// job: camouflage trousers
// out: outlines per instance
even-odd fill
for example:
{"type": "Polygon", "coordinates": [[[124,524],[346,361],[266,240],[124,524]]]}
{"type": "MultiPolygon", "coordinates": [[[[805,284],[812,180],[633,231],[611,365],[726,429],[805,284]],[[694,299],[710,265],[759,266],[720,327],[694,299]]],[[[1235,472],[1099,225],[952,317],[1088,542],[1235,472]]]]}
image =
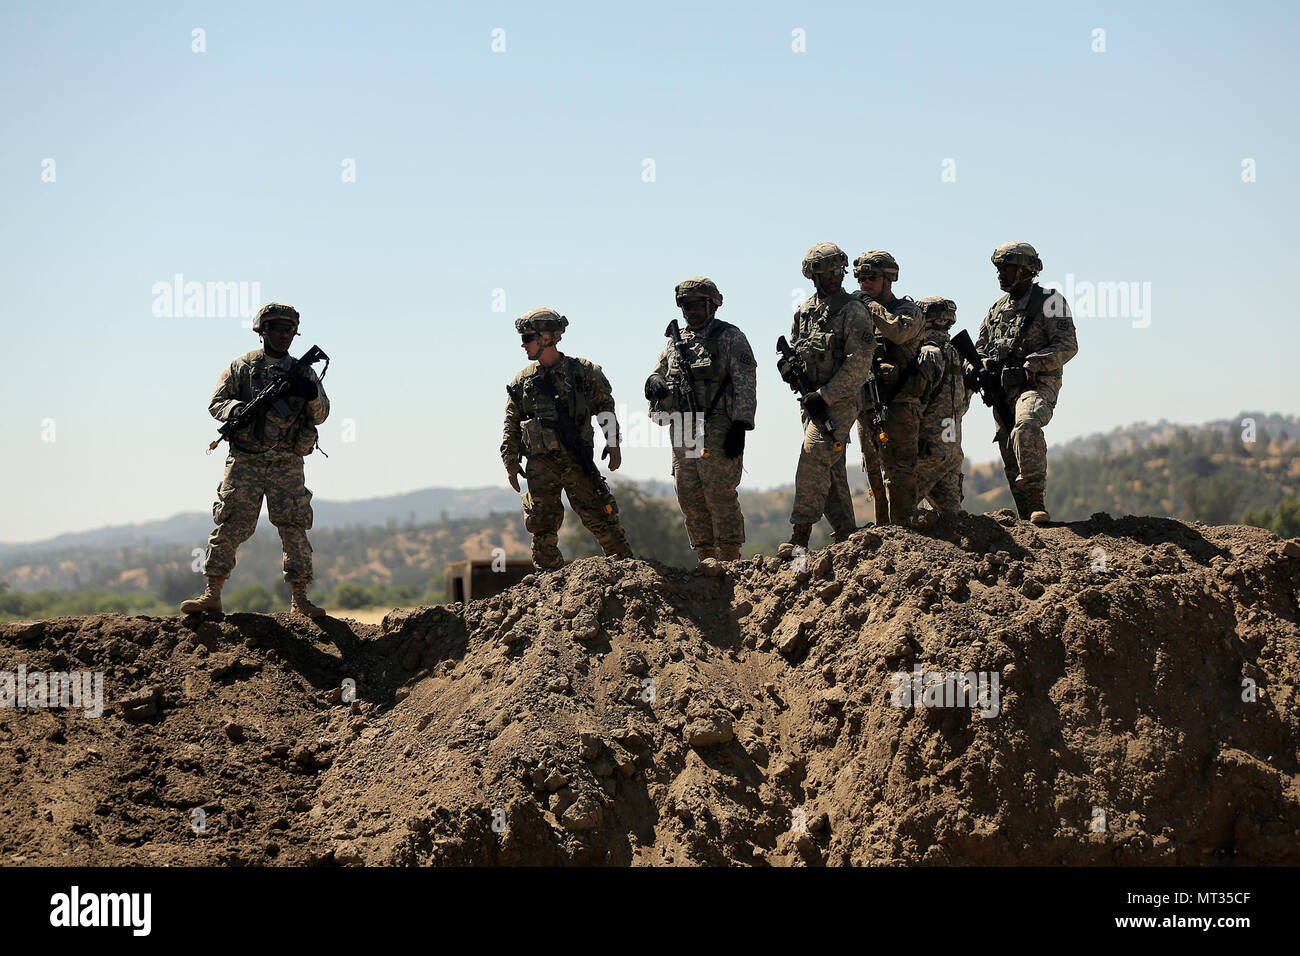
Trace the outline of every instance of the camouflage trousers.
{"type": "Polygon", "coordinates": [[[832,421],[848,423],[838,426],[833,437],[827,436],[803,415],[804,433],[795,478],[795,497],[790,520],[792,525],[816,523],[825,514],[833,530],[850,532],[856,528],[856,520],[849,490],[845,460],[849,428],[855,416],[851,414],[845,416],[840,408],[832,406],[832,421]]]}
{"type": "Polygon", "coordinates": [[[233,451],[228,455],[224,473],[213,509],[215,527],[209,538],[203,573],[210,576],[228,577],[235,567],[237,547],[253,534],[265,498],[270,519],[280,534],[283,552],[283,573],[285,581],[310,583],[312,576],[312,550],[305,533],[312,525],[311,491],[305,486],[303,457],[287,450],[272,450],[261,454],[233,451]]]}
{"type": "Polygon", "coordinates": [[[605,501],[592,478],[574,456],[566,451],[528,457],[526,464],[528,490],[522,497],[526,529],[533,535],[532,552],[534,565],[539,569],[558,568],[564,563],[558,544],[558,533],[565,517],[560,491],[566,492],[570,504],[586,528],[590,531],[607,555],[631,558],[632,552],[618,518],[617,504],[611,499],[605,501]]]}
{"type": "Polygon", "coordinates": [[[673,473],[679,505],[685,519],[691,549],[731,545],[738,547],[745,541],[744,521],[738,498],[737,490],[742,474],[743,454],[731,459],[727,458],[720,445],[705,456],[691,457],[685,448],[673,447],[673,473]]]}
{"type": "Polygon", "coordinates": [[[962,466],[964,458],[959,449],[957,455],[927,456],[918,461],[917,472],[918,500],[926,498],[938,512],[954,512],[960,510],[963,499],[963,479],[962,466]]]}
{"type": "Polygon", "coordinates": [[[917,470],[921,424],[921,406],[917,401],[899,401],[890,405],[883,430],[887,440],[882,442],[874,432],[869,415],[865,415],[858,433],[865,433],[863,459],[877,507],[877,523],[901,523],[911,516],[918,501],[918,487],[917,470]],[[887,499],[883,508],[878,491],[882,485],[887,499]],[[879,481],[875,480],[876,474],[880,475],[879,481]]]}
{"type": "Polygon", "coordinates": [[[965,458],[961,445],[960,422],[955,422],[950,436],[956,440],[943,442],[943,429],[937,429],[922,437],[916,471],[918,499],[928,499],[936,510],[942,512],[959,511],[963,498],[963,483],[962,466],[965,458]]]}
{"type": "Polygon", "coordinates": [[[999,430],[997,437],[1008,481],[1013,490],[1018,488],[1022,491],[1045,492],[1047,469],[1047,449],[1043,429],[1052,419],[1059,394],[1060,382],[1040,379],[1036,387],[1021,392],[1014,398],[1015,423],[1008,437],[999,430]]]}

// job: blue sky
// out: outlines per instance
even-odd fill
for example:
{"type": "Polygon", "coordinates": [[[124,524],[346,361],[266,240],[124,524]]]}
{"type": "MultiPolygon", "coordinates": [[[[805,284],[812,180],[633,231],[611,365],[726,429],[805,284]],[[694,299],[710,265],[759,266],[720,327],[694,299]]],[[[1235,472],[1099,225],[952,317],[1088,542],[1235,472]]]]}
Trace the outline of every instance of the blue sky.
{"type": "MultiPolygon", "coordinates": [[[[902,265],[897,292],[955,298],[959,325],[973,330],[999,293],[988,255],[1009,238],[1035,243],[1055,283],[1134,283],[1149,314],[1077,316],[1081,353],[1069,364],[1049,443],[1141,420],[1203,421],[1248,409],[1300,412],[1291,283],[1300,210],[1295,5],[1265,2],[1234,13],[1210,4],[1089,4],[997,10],[978,5],[740,4],[558,5],[298,4],[6,5],[0,13],[0,173],[2,317],[8,368],[0,387],[0,540],[15,541],[209,507],[222,461],[202,454],[215,429],[205,404],[223,366],[258,343],[239,315],[161,318],[153,314],[156,282],[258,282],[262,299],[289,300],[304,314],[298,350],[317,342],[335,359],[326,383],[335,409],[321,436],[329,457],[308,459],[309,484],[320,498],[359,498],[435,485],[503,484],[498,448],[505,384],[524,363],[512,319],[537,305],[555,306],[572,320],[563,348],[604,366],[620,403],[644,413],[641,385],[657,358],[678,280],[709,274],[727,297],[721,315],[747,332],[760,362],[758,429],[751,436],[743,485],[757,489],[792,480],[799,435],[793,396],[775,374],[773,340],[788,329],[803,250],[816,241],[892,250],[902,265]],[[492,52],[493,30],[504,30],[505,52],[492,52]],[[206,52],[192,51],[194,29],[203,29],[206,52]],[[1243,160],[1254,160],[1255,182],[1243,182],[1243,160]],[[344,161],[355,160],[355,182],[343,182],[344,161]]],[[[991,416],[977,403],[966,420],[966,454],[991,460],[991,416]]],[[[667,478],[666,448],[628,448],[624,475],[667,478]]]]}

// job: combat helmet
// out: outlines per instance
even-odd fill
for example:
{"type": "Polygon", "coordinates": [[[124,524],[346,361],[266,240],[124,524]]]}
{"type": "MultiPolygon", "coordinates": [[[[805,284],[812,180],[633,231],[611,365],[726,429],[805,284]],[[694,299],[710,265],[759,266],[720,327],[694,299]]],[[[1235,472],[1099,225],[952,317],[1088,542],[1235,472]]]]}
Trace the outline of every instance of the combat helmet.
{"type": "Polygon", "coordinates": [[[868,250],[855,259],[853,265],[853,276],[859,280],[876,275],[880,275],[891,281],[897,281],[899,273],[897,261],[889,252],[881,250],[868,250]]]}
{"type": "Polygon", "coordinates": [[[929,296],[915,301],[924,321],[925,328],[930,329],[947,330],[955,323],[956,315],[956,305],[954,301],[941,296],[929,296]]]}
{"type": "Polygon", "coordinates": [[[812,279],[815,273],[839,270],[848,270],[848,257],[836,244],[829,242],[820,242],[809,248],[804,257],[801,271],[805,278],[812,279]]]}
{"type": "Polygon", "coordinates": [[[684,280],[675,287],[675,301],[679,307],[687,300],[693,298],[705,298],[719,308],[723,302],[723,297],[713,281],[706,277],[692,277],[684,280]]]}
{"type": "Polygon", "coordinates": [[[269,302],[261,307],[256,314],[252,323],[252,329],[255,333],[262,334],[264,323],[273,319],[283,318],[291,321],[295,334],[298,330],[300,317],[298,311],[290,305],[278,302],[269,302]]]}
{"type": "Polygon", "coordinates": [[[1036,275],[1042,272],[1043,266],[1042,262],[1033,246],[1025,242],[1013,241],[1002,244],[996,248],[991,258],[992,263],[996,266],[1005,262],[1028,267],[1036,275]]]}
{"type": "Polygon", "coordinates": [[[533,332],[550,336],[555,343],[559,341],[568,324],[567,318],[550,308],[537,308],[526,313],[515,320],[516,330],[521,333],[533,332]]]}

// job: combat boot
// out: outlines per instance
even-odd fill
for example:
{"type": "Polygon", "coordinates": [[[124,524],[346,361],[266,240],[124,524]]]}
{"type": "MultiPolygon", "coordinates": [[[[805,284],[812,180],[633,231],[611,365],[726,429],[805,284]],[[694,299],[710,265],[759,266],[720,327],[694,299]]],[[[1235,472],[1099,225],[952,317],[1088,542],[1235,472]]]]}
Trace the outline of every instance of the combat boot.
{"type": "Polygon", "coordinates": [[[1044,492],[1041,488],[1024,491],[1025,506],[1029,513],[1030,522],[1039,526],[1047,525],[1050,521],[1050,516],[1045,507],[1044,492]]]}
{"type": "Polygon", "coordinates": [[[738,561],[741,557],[741,546],[738,544],[724,544],[718,546],[718,561],[738,561]]]}
{"type": "Polygon", "coordinates": [[[786,561],[793,559],[796,547],[806,552],[811,534],[812,524],[808,524],[796,524],[792,526],[792,532],[790,540],[779,545],[777,553],[778,559],[786,561]]]}
{"type": "Polygon", "coordinates": [[[307,582],[290,582],[292,599],[290,612],[313,619],[324,618],[328,616],[326,610],[315,605],[307,597],[307,582]]]}
{"type": "Polygon", "coordinates": [[[702,546],[694,549],[697,555],[698,559],[701,563],[709,559],[714,559],[718,557],[716,548],[711,546],[702,546]]]}
{"type": "Polygon", "coordinates": [[[204,613],[218,616],[223,614],[221,602],[221,591],[226,578],[224,577],[209,575],[207,579],[207,585],[204,593],[198,598],[185,601],[179,606],[182,614],[204,613]]]}
{"type": "Polygon", "coordinates": [[[917,510],[908,521],[909,525],[913,528],[919,530],[927,530],[931,528],[936,524],[938,515],[936,511],[922,508],[917,510]]]}
{"type": "Polygon", "coordinates": [[[856,526],[848,526],[844,528],[832,531],[832,539],[834,543],[842,543],[846,541],[858,530],[856,526]]]}
{"type": "Polygon", "coordinates": [[[1026,492],[1018,486],[1013,484],[1011,487],[1011,491],[1019,517],[1024,520],[1028,520],[1032,513],[1028,506],[1026,498],[1026,492]]]}

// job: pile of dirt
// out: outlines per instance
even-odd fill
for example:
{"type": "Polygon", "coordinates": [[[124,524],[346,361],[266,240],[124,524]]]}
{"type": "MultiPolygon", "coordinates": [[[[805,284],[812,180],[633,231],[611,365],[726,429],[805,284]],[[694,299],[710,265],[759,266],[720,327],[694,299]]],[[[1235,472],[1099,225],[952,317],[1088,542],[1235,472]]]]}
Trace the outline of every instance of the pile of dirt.
{"type": "Polygon", "coordinates": [[[1040,529],[1005,514],[948,518],[928,535],[897,528],[867,529],[791,568],[767,557],[686,572],[636,560],[584,559],[487,600],[390,614],[380,626],[236,613],[219,622],[109,615],[0,626],[0,671],[103,671],[106,712],[97,720],[74,710],[0,709],[0,860],[3,864],[913,864],[1300,863],[1300,608],[1300,545],[1251,527],[1203,527],[1160,518],[1094,519],[1040,529]]]}

